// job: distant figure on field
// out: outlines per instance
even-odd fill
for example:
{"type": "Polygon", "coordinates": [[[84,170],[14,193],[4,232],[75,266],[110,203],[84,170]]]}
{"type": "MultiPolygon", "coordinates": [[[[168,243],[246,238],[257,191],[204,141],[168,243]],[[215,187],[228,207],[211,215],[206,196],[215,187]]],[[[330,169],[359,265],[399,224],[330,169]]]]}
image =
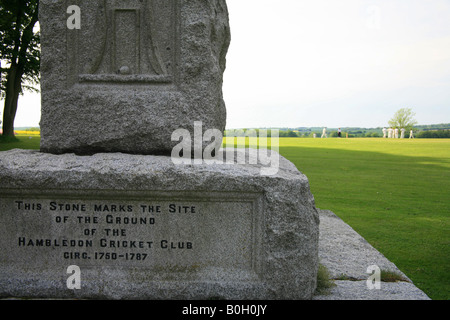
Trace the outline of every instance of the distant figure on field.
{"type": "Polygon", "coordinates": [[[399,130],[400,129],[396,128],[394,130],[394,138],[397,138],[395,139],[399,138],[399,134],[398,136],[399,132],[399,130]]]}
{"type": "Polygon", "coordinates": [[[314,133],[313,136],[313,138],[316,138],[316,133],[314,133]]]}
{"type": "Polygon", "coordinates": [[[403,139],[405,138],[405,131],[407,131],[403,128],[401,128],[401,134],[400,138],[403,139]]]}
{"type": "Polygon", "coordinates": [[[408,138],[413,139],[414,139],[414,135],[413,130],[410,130],[410,137],[408,138]]]}
{"type": "Polygon", "coordinates": [[[393,130],[394,129],[390,128],[388,130],[388,138],[392,138],[393,136],[393,130]]]}
{"type": "Polygon", "coordinates": [[[383,138],[386,138],[387,136],[387,129],[384,127],[382,130],[383,134],[383,138]]]}
{"type": "Polygon", "coordinates": [[[341,130],[339,127],[338,132],[338,137],[341,137],[341,130]]]}
{"type": "Polygon", "coordinates": [[[327,138],[326,128],[323,128],[323,130],[321,138],[325,138],[323,137],[327,138]]]}

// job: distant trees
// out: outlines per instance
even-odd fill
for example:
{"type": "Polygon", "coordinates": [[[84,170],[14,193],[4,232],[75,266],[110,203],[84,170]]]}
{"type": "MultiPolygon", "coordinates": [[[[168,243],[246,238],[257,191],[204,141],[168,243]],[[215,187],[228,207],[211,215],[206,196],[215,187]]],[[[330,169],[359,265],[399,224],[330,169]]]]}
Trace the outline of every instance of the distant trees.
{"type": "MultiPolygon", "coordinates": [[[[412,128],[414,130],[416,138],[450,138],[450,123],[435,124],[429,125],[420,125],[408,126],[408,122],[400,122],[396,124],[392,124],[393,126],[406,129],[405,138],[409,138],[409,133],[412,128]]],[[[378,138],[383,136],[382,127],[372,128],[346,127],[342,128],[341,137],[346,138],[378,138]]],[[[312,127],[310,128],[302,127],[296,128],[275,128],[278,132],[277,136],[281,138],[295,137],[308,138],[313,138],[315,134],[317,138],[320,138],[322,131],[318,131],[319,127],[312,127]]],[[[266,131],[267,137],[271,137],[271,128],[267,129],[250,129],[228,130],[224,131],[224,136],[237,137],[241,137],[248,136],[248,131],[250,130],[259,136],[260,130],[266,131]]],[[[328,136],[334,138],[338,137],[338,132],[334,128],[330,128],[328,136]]],[[[413,117],[409,124],[415,123],[413,117]]],[[[414,113],[410,112],[412,116],[414,113]]]]}
{"type": "Polygon", "coordinates": [[[400,108],[394,115],[392,119],[388,121],[389,126],[395,128],[404,128],[408,131],[412,129],[417,123],[417,122],[414,117],[415,117],[415,113],[413,112],[411,108],[400,108]]]}
{"type": "Polygon", "coordinates": [[[431,130],[429,131],[423,131],[418,134],[417,133],[417,138],[450,138],[450,130],[431,130]]]}

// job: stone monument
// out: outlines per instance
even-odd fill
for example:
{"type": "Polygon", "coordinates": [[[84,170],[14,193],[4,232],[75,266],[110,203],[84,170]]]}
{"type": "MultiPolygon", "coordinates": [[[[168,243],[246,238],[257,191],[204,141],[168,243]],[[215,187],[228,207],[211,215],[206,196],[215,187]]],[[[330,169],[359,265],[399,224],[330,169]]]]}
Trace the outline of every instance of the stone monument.
{"type": "MultiPolygon", "coordinates": [[[[188,132],[195,131],[195,123],[201,122],[204,129],[223,131],[225,124],[225,106],[222,96],[222,79],[229,40],[228,11],[224,0],[128,0],[124,1],[104,0],[41,0],[40,19],[42,34],[42,151],[14,150],[0,153],[0,297],[139,299],[310,299],[315,291],[318,266],[318,216],[307,178],[290,162],[273,151],[265,158],[248,149],[225,149],[215,154],[227,154],[226,161],[177,164],[170,155],[177,141],[172,141],[172,131],[182,128],[188,132]],[[80,29],[69,29],[66,23],[68,7],[75,2],[81,13],[80,29]],[[268,159],[277,159],[275,173],[262,174],[268,159]]],[[[222,140],[211,142],[215,147],[222,140]]]]}

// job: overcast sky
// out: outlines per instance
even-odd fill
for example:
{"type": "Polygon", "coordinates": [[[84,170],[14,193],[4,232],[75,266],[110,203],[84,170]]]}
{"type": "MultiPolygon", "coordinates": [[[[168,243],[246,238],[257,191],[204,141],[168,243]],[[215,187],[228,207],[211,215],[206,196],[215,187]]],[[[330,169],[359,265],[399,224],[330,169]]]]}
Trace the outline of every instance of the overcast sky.
{"type": "MultiPolygon", "coordinates": [[[[314,126],[343,127],[347,126],[370,127],[384,126],[397,109],[410,106],[415,112],[419,124],[430,124],[450,122],[450,0],[227,0],[230,17],[232,40],[228,55],[224,81],[224,97],[227,107],[227,128],[260,127],[285,127],[314,126]]],[[[39,96],[28,94],[21,98],[15,126],[37,126],[40,118],[39,96]]]]}

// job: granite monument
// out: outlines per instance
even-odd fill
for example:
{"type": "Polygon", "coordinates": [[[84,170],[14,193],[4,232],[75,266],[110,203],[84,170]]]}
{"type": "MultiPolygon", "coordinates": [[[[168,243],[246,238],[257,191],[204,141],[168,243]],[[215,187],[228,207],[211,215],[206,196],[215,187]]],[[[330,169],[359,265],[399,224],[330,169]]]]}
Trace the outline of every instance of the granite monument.
{"type": "Polygon", "coordinates": [[[274,151],[263,157],[248,149],[225,149],[226,161],[202,161],[192,164],[175,163],[170,155],[177,142],[172,140],[172,133],[180,128],[192,132],[196,123],[202,123],[204,131],[224,132],[226,113],[222,93],[222,80],[230,34],[225,0],[127,0],[123,1],[105,0],[42,0],[40,4],[40,20],[42,35],[42,90],[41,151],[13,150],[0,153],[0,297],[114,299],[310,299],[315,291],[318,266],[318,216],[307,178],[290,162],[274,151]],[[264,175],[262,170],[275,155],[277,168],[264,175]]]}

